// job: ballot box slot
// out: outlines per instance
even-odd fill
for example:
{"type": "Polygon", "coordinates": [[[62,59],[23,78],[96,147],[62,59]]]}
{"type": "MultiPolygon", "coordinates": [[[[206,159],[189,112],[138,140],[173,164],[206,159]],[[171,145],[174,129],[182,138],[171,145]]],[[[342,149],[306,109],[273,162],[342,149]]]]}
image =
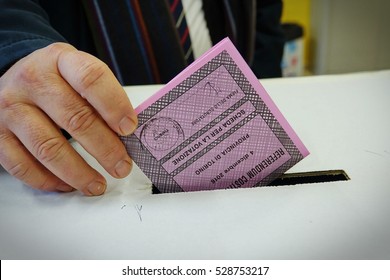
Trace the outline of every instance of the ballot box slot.
{"type": "MultiPolygon", "coordinates": [[[[268,187],[273,186],[283,186],[303,184],[310,184],[341,181],[346,181],[351,180],[347,173],[343,170],[325,170],[323,171],[314,171],[291,173],[286,173],[282,175],[278,178],[269,184],[268,187]]],[[[159,194],[160,192],[153,184],[152,189],[152,194],[159,194]]]]}
{"type": "Polygon", "coordinates": [[[307,172],[289,173],[284,174],[268,185],[271,186],[281,186],[288,185],[307,184],[322,183],[329,182],[342,181],[346,181],[351,180],[347,173],[343,170],[325,170],[323,171],[311,171],[307,172]]]}

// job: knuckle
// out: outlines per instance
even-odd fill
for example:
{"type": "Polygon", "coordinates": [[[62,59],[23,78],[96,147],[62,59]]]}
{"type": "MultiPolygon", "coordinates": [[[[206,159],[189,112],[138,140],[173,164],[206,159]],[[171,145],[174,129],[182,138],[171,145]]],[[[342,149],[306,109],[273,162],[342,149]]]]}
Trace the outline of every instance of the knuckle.
{"type": "Polygon", "coordinates": [[[30,60],[25,60],[20,66],[20,67],[15,68],[14,76],[14,80],[19,82],[17,83],[22,84],[24,84],[29,86],[29,88],[34,87],[40,82],[41,78],[40,70],[36,67],[34,63],[33,62],[32,64],[30,60]]]}
{"type": "Polygon", "coordinates": [[[79,135],[84,133],[90,129],[98,118],[96,114],[93,110],[92,108],[87,105],[85,105],[77,109],[73,109],[72,111],[68,113],[68,120],[65,128],[70,134],[75,135],[79,135]]]}
{"type": "Polygon", "coordinates": [[[5,121],[4,125],[11,131],[20,131],[22,128],[27,135],[33,135],[38,134],[38,132],[44,129],[40,126],[34,125],[34,119],[33,110],[30,106],[21,103],[17,103],[4,112],[4,121],[5,121]]]}
{"type": "MultiPolygon", "coordinates": [[[[5,170],[11,175],[23,181],[29,177],[31,173],[31,165],[26,161],[25,161],[18,159],[14,159],[12,156],[12,150],[8,149],[0,149],[0,165],[4,167],[5,170]]],[[[12,141],[13,136],[9,133],[5,133],[0,130],[0,147],[7,143],[8,142],[12,141]]]]}
{"type": "Polygon", "coordinates": [[[120,145],[116,145],[112,144],[112,145],[104,147],[100,154],[97,155],[98,158],[103,159],[104,159],[105,162],[109,163],[116,164],[119,158],[123,157],[124,152],[123,154],[122,148],[120,145]]]}
{"type": "Polygon", "coordinates": [[[18,162],[18,163],[11,165],[11,166],[8,170],[9,174],[23,181],[24,181],[29,177],[30,171],[30,167],[27,163],[23,162],[18,162]]]}
{"type": "Polygon", "coordinates": [[[68,44],[60,42],[56,42],[47,46],[46,49],[48,53],[48,54],[52,54],[56,55],[60,53],[65,49],[68,48],[68,44]]]}
{"type": "Polygon", "coordinates": [[[51,180],[48,179],[50,178],[45,178],[45,180],[44,181],[37,184],[38,185],[33,186],[34,188],[39,190],[42,191],[53,191],[53,185],[51,181],[51,180]]]}
{"type": "Polygon", "coordinates": [[[18,106],[19,105],[23,104],[23,94],[21,94],[20,89],[14,86],[12,82],[11,83],[7,81],[3,82],[4,81],[0,81],[0,114],[4,116],[4,112],[10,112],[8,111],[14,112],[18,106]]]}
{"type": "Polygon", "coordinates": [[[1,123],[3,127],[8,127],[11,125],[19,123],[21,119],[22,119],[26,116],[26,112],[28,112],[28,105],[25,104],[21,102],[11,94],[12,95],[6,94],[0,94],[0,123],[1,123]]]}
{"type": "MultiPolygon", "coordinates": [[[[1,146],[1,145],[7,141],[9,141],[10,138],[11,140],[11,135],[9,134],[7,130],[2,127],[0,127],[0,148],[1,146]]],[[[3,149],[0,149],[0,155],[2,154],[1,152],[3,152],[3,149]]]]}
{"type": "Polygon", "coordinates": [[[108,70],[108,66],[102,62],[98,60],[96,60],[86,59],[77,70],[78,83],[82,89],[83,90],[87,90],[97,84],[101,78],[108,70]]]}
{"type": "Polygon", "coordinates": [[[4,110],[8,109],[13,106],[13,105],[15,102],[15,98],[14,96],[10,91],[6,90],[0,90],[0,112],[2,112],[4,110]]]}
{"type": "Polygon", "coordinates": [[[76,48],[71,45],[67,43],[60,42],[56,42],[49,45],[41,50],[43,52],[40,54],[46,57],[50,57],[54,58],[59,59],[60,56],[67,53],[77,51],[76,48]]]}
{"type": "Polygon", "coordinates": [[[58,137],[55,137],[51,138],[39,141],[34,145],[36,153],[36,156],[39,161],[43,163],[47,163],[58,162],[63,159],[66,142],[62,139],[58,137]]]}

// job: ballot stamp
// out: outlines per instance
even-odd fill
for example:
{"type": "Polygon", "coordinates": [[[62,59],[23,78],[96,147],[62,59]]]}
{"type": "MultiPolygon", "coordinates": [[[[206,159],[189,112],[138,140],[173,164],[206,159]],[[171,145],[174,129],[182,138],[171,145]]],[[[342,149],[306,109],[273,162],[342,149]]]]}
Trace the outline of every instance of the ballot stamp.
{"type": "Polygon", "coordinates": [[[306,148],[276,106],[249,67],[229,39],[224,39],[189,66],[159,91],[135,109],[138,115],[139,125],[133,135],[121,137],[130,156],[160,192],[181,192],[222,189],[259,187],[267,185],[309,154],[306,148]]]}

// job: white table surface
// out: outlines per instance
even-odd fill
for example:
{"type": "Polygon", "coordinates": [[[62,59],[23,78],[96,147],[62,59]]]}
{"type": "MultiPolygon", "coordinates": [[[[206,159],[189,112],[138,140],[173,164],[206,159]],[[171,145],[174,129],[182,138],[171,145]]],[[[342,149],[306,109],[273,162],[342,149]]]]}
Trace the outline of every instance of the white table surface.
{"type": "MultiPolygon", "coordinates": [[[[150,183],[137,167],[127,179],[114,180],[105,173],[110,184],[106,194],[99,197],[84,197],[78,191],[68,194],[46,193],[30,189],[0,170],[0,259],[390,259],[390,71],[380,71],[354,74],[295,78],[271,79],[261,81],[275,102],[312,154],[294,167],[289,172],[342,169],[351,177],[351,181],[345,181],[288,186],[156,195],[150,194],[150,183]]],[[[162,86],[147,86],[127,87],[126,90],[135,106],[162,86]]],[[[91,164],[103,172],[101,168],[76,145],[75,145],[91,164]]]]}

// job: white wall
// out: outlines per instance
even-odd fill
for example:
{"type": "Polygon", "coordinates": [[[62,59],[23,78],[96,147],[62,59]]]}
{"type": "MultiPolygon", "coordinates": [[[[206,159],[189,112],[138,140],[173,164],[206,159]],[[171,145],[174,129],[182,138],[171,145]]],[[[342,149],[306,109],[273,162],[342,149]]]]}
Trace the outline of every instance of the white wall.
{"type": "Polygon", "coordinates": [[[390,0],[312,0],[312,29],[313,63],[312,67],[314,74],[323,74],[340,73],[386,69],[390,69],[390,0]]]}

